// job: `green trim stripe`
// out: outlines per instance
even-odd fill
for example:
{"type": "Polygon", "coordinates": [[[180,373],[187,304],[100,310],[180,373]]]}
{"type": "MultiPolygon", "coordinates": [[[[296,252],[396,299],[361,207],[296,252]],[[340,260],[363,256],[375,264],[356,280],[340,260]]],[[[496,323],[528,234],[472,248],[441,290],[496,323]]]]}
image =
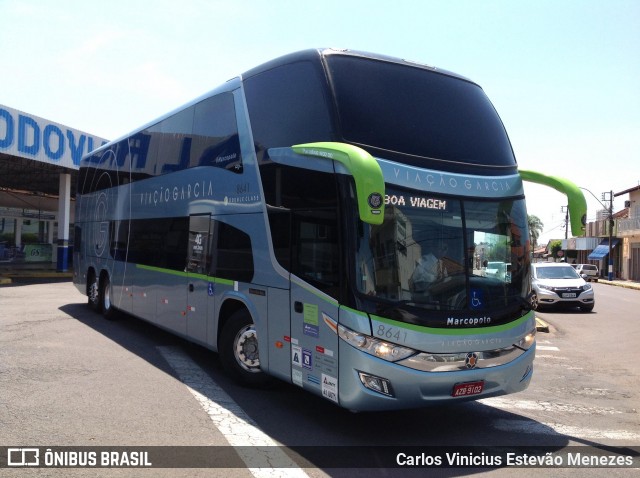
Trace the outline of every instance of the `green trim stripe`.
{"type": "Polygon", "coordinates": [[[337,307],[339,306],[339,302],[329,296],[327,296],[315,289],[310,286],[301,280],[292,275],[291,278],[291,282],[294,283],[324,302],[327,302],[333,306],[337,307]]]}
{"type": "Polygon", "coordinates": [[[480,328],[435,328],[400,322],[377,316],[371,315],[372,319],[396,327],[411,330],[416,332],[434,335],[482,335],[493,334],[506,331],[516,327],[531,319],[533,312],[529,311],[526,315],[515,321],[500,325],[480,328]]]}
{"type": "Polygon", "coordinates": [[[226,279],[210,276],[203,274],[197,274],[174,270],[140,264],[136,264],[136,268],[155,272],[177,276],[182,277],[187,277],[205,280],[219,284],[234,286],[234,281],[226,279]]]}

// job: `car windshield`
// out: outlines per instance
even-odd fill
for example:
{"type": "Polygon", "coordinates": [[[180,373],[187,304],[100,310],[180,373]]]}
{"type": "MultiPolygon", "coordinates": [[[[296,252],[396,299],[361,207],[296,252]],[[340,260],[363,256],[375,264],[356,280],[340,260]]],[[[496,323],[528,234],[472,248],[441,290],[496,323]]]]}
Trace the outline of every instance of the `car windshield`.
{"type": "Polygon", "coordinates": [[[503,307],[518,302],[529,293],[529,248],[527,218],[523,199],[504,199],[500,201],[469,200],[431,195],[423,192],[409,191],[387,186],[385,218],[381,226],[372,226],[358,221],[356,252],[356,286],[358,291],[368,297],[395,304],[400,303],[431,310],[461,310],[503,307]]]}
{"type": "Polygon", "coordinates": [[[576,279],[580,277],[574,268],[570,266],[564,266],[560,267],[536,267],[536,277],[539,279],[576,279]]]}

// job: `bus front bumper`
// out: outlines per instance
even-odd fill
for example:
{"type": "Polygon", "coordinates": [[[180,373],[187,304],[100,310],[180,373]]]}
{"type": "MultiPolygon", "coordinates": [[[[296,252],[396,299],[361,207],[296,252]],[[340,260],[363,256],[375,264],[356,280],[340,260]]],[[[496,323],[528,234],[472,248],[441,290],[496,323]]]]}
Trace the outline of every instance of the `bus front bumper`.
{"type": "Polygon", "coordinates": [[[418,408],[456,402],[474,400],[518,392],[527,388],[532,377],[535,352],[535,345],[511,362],[497,366],[464,370],[433,372],[422,371],[386,361],[362,352],[340,340],[339,402],[342,407],[356,411],[368,411],[418,408]]]}

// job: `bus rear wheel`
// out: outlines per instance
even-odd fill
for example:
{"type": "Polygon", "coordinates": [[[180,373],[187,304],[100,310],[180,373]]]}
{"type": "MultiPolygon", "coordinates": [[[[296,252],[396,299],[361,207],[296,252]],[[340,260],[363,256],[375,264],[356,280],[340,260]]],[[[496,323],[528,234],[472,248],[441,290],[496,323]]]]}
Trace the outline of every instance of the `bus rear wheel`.
{"type": "Polygon", "coordinates": [[[268,376],[261,370],[258,349],[258,339],[253,321],[247,309],[241,309],[232,314],[223,327],[220,338],[219,350],[221,363],[229,376],[242,385],[251,386],[261,386],[266,384],[269,380],[268,376]]]}
{"type": "Polygon", "coordinates": [[[99,296],[100,308],[102,312],[103,316],[109,320],[113,320],[115,313],[111,299],[111,286],[110,281],[108,275],[105,274],[100,281],[99,296]]]}
{"type": "Polygon", "coordinates": [[[91,309],[97,312],[101,312],[100,307],[101,304],[99,294],[99,283],[95,273],[93,271],[89,271],[87,278],[87,296],[88,298],[87,303],[91,309]]]}

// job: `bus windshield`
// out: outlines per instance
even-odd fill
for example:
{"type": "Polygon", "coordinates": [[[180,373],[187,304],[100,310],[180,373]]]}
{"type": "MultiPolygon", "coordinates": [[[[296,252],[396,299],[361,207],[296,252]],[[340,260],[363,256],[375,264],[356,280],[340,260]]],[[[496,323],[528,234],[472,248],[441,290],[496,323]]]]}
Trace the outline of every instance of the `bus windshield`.
{"type": "Polygon", "coordinates": [[[434,167],[450,169],[452,162],[497,167],[512,167],[516,164],[508,137],[497,113],[482,89],[476,84],[461,78],[405,64],[391,63],[345,55],[329,55],[326,59],[331,80],[340,123],[340,131],[345,141],[360,145],[366,149],[375,148],[382,158],[394,159],[394,153],[403,153],[400,162],[426,167],[425,162],[439,161],[434,167]]]}
{"type": "Polygon", "coordinates": [[[381,226],[372,226],[361,223],[356,234],[356,286],[358,291],[368,297],[391,303],[400,303],[430,310],[460,311],[508,307],[518,303],[528,294],[529,274],[529,251],[527,217],[523,199],[505,199],[492,201],[475,199],[459,199],[402,190],[387,186],[385,221],[381,226]]]}

